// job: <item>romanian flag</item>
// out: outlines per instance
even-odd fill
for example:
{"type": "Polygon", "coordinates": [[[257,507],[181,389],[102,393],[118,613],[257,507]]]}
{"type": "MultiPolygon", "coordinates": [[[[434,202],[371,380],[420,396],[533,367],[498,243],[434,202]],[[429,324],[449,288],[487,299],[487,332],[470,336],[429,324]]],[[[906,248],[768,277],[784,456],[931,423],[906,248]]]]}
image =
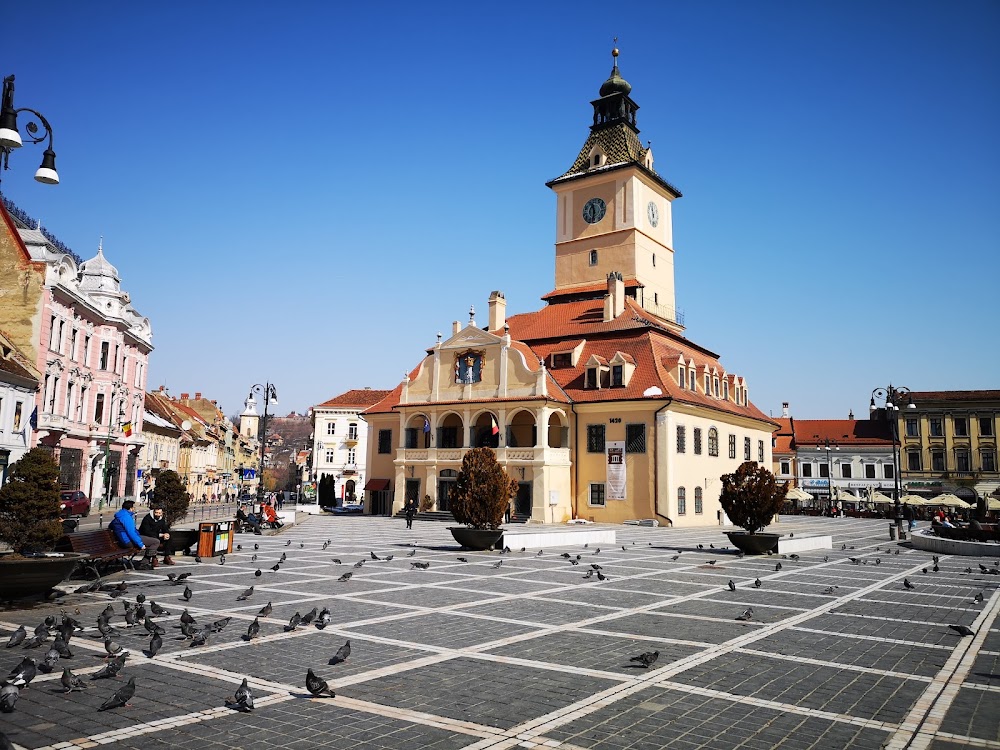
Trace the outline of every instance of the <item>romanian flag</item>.
{"type": "Polygon", "coordinates": [[[497,423],[495,417],[491,416],[491,423],[492,431],[491,429],[493,435],[499,435],[499,427],[497,423]]]}
{"type": "Polygon", "coordinates": [[[122,424],[122,431],[126,437],[131,437],[133,431],[133,427],[131,422],[122,424]]]}

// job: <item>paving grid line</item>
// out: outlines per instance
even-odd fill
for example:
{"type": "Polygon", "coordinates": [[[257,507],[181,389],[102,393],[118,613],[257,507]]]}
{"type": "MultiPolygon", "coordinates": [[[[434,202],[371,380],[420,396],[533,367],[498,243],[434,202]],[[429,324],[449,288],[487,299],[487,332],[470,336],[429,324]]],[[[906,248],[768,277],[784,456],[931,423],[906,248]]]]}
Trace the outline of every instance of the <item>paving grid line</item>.
{"type": "MultiPolygon", "coordinates": [[[[733,652],[799,663],[811,664],[816,666],[827,667],[869,674],[893,677],[900,679],[924,682],[931,682],[932,678],[928,676],[912,674],[836,662],[814,659],[806,657],[772,653],[749,648],[737,648],[733,652]]],[[[840,634],[841,638],[853,637],[848,634],[840,634]]]]}
{"type": "Polygon", "coordinates": [[[923,750],[929,747],[939,730],[965,679],[972,667],[978,654],[977,646],[981,646],[1000,613],[1000,589],[991,596],[988,605],[980,614],[975,623],[976,634],[967,640],[963,640],[910,711],[898,729],[885,745],[885,750],[923,750]]]}
{"type": "Polygon", "coordinates": [[[996,749],[1000,749],[1000,741],[985,740],[946,732],[938,731],[936,737],[943,740],[952,740],[965,746],[996,749]]]}
{"type": "MultiPolygon", "coordinates": [[[[916,641],[912,641],[860,634],[850,633],[850,637],[863,640],[867,640],[899,645],[923,647],[933,649],[938,649],[948,651],[952,651],[953,647],[935,644],[927,644],[916,641]]],[[[833,637],[842,637],[844,634],[838,631],[834,631],[796,626],[790,629],[798,631],[830,636],[833,637]]],[[[895,621],[888,618],[871,618],[880,620],[895,621]]],[[[924,623],[931,625],[940,625],[940,623],[924,623]]]]}

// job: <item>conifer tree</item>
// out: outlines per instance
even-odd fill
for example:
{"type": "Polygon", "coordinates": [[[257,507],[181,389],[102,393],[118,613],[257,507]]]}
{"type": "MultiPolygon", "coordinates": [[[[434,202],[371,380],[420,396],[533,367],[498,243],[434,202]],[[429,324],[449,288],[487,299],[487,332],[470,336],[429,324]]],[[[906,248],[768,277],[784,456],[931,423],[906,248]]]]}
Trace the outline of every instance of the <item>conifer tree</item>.
{"type": "Polygon", "coordinates": [[[517,493],[517,482],[508,475],[498,462],[492,449],[485,447],[469,450],[465,455],[456,482],[455,490],[449,496],[449,508],[457,521],[473,528],[497,530],[503,522],[510,500],[517,493]]]}
{"type": "Polygon", "coordinates": [[[6,542],[16,554],[21,555],[50,551],[63,532],[60,516],[59,468],[48,451],[37,446],[27,452],[11,469],[8,482],[0,488],[0,541],[6,542]]]}
{"type": "Polygon", "coordinates": [[[721,476],[722,487],[720,503],[730,520],[751,534],[764,529],[783,506],[788,487],[786,483],[778,485],[772,472],[751,460],[740,465],[736,472],[721,476]]]}
{"type": "Polygon", "coordinates": [[[158,506],[164,508],[164,518],[169,528],[186,516],[190,501],[190,495],[185,489],[178,474],[171,470],[165,470],[158,475],[155,488],[153,506],[158,506]]]}

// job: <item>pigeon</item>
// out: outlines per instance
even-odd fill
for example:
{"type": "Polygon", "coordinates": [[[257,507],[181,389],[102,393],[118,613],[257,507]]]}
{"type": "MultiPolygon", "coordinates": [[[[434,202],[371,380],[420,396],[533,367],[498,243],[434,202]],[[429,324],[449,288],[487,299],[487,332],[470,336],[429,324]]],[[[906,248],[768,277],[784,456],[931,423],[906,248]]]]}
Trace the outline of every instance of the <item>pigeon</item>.
{"type": "Polygon", "coordinates": [[[111,660],[100,670],[91,675],[91,680],[102,679],[116,677],[123,667],[127,656],[123,654],[111,660]]]}
{"type": "Polygon", "coordinates": [[[254,705],[253,696],[248,684],[247,678],[244,678],[240,686],[237,690],[233,701],[226,700],[226,707],[242,712],[249,712],[254,710],[254,705]]]}
{"type": "Polygon", "coordinates": [[[915,587],[911,584],[907,578],[904,578],[903,582],[904,588],[909,589],[914,589],[915,587]]]}
{"type": "Polygon", "coordinates": [[[172,613],[159,605],[154,601],[150,601],[150,610],[153,615],[160,616],[168,616],[172,613]]]}
{"type": "Polygon", "coordinates": [[[30,638],[24,641],[23,646],[26,649],[38,647],[47,640],[48,636],[47,631],[46,633],[33,636],[30,638]]]}
{"type": "Polygon", "coordinates": [[[697,544],[697,549],[700,549],[698,550],[704,549],[704,545],[702,544],[697,544]]]}
{"type": "Polygon", "coordinates": [[[158,633],[162,635],[165,631],[163,627],[154,622],[151,618],[147,616],[144,621],[144,626],[148,633],[158,633]]]}
{"type": "Polygon", "coordinates": [[[825,554],[823,562],[828,562],[829,560],[829,556],[825,554]]]}
{"type": "Polygon", "coordinates": [[[939,572],[939,567],[936,561],[932,568],[932,571],[935,573],[939,572]]]}
{"type": "Polygon", "coordinates": [[[499,568],[503,565],[503,560],[501,559],[492,565],[493,568],[499,568]]]}
{"type": "Polygon", "coordinates": [[[370,555],[372,560],[376,561],[380,561],[381,559],[372,551],[370,551],[370,555]]]}
{"type": "Polygon", "coordinates": [[[86,689],[86,682],[82,680],[79,676],[73,674],[69,667],[65,667],[62,674],[60,681],[66,693],[72,692],[73,688],[82,689],[86,689]]]}
{"type": "Polygon", "coordinates": [[[219,558],[219,563],[220,565],[224,565],[225,563],[225,559],[226,559],[224,554],[221,554],[219,558]]]}
{"type": "Polygon", "coordinates": [[[303,542],[300,542],[300,549],[304,549],[304,545],[305,546],[303,542]]]}
{"type": "Polygon", "coordinates": [[[593,554],[596,555],[600,554],[601,550],[600,548],[597,548],[593,554]]]}
{"type": "Polygon", "coordinates": [[[394,556],[393,555],[389,555],[384,558],[384,561],[388,561],[386,562],[393,560],[394,556]]]}
{"type": "Polygon", "coordinates": [[[789,558],[796,561],[800,559],[800,556],[797,554],[791,554],[790,553],[789,558]]]}
{"type": "Polygon", "coordinates": [[[167,579],[172,583],[176,583],[177,581],[177,575],[178,574],[170,572],[172,573],[167,573],[167,579]]]}
{"type": "Polygon", "coordinates": [[[290,546],[292,543],[292,541],[290,539],[286,541],[286,547],[290,546]]]}
{"type": "Polygon", "coordinates": [[[52,648],[57,651],[60,657],[65,658],[73,658],[73,655],[69,648],[66,640],[61,635],[53,642],[52,648]]]}
{"type": "Polygon", "coordinates": [[[571,557],[570,553],[563,552],[560,556],[566,559],[572,558],[571,557]]]}
{"type": "Polygon", "coordinates": [[[155,656],[162,646],[162,639],[159,633],[154,632],[151,637],[147,651],[147,655],[151,658],[155,656]]]}
{"type": "Polygon", "coordinates": [[[244,601],[253,595],[254,591],[254,587],[252,586],[247,589],[241,594],[237,597],[236,601],[244,601]]]}
{"type": "Polygon", "coordinates": [[[247,641],[251,640],[259,634],[260,627],[259,622],[256,616],[252,623],[248,626],[247,633],[247,641]]]}
{"type": "Polygon", "coordinates": [[[672,561],[676,561],[679,557],[681,555],[677,554],[679,555],[674,555],[669,559],[672,561]]]}
{"type": "Polygon", "coordinates": [[[19,687],[13,684],[7,683],[0,689],[0,710],[4,713],[9,713],[13,712],[16,703],[19,697],[19,687]]]}
{"type": "Polygon", "coordinates": [[[200,630],[193,633],[191,639],[190,647],[205,645],[207,642],[209,633],[208,628],[204,630],[200,630]]]}
{"type": "Polygon", "coordinates": [[[121,688],[105,701],[101,705],[98,710],[103,711],[120,707],[129,707],[132,705],[127,701],[131,700],[135,693],[135,678],[134,676],[129,679],[128,683],[121,688]]]}
{"type": "Polygon", "coordinates": [[[26,630],[22,624],[11,635],[6,645],[6,648],[13,648],[23,643],[26,638],[26,630]]]}
{"type": "Polygon", "coordinates": [[[411,563],[411,568],[421,569],[424,570],[429,569],[431,563],[427,562],[415,561],[411,563]]]}
{"type": "Polygon", "coordinates": [[[747,621],[751,620],[753,616],[753,612],[752,608],[748,607],[735,619],[741,621],[747,621]]]}
{"type": "Polygon", "coordinates": [[[979,604],[983,602],[984,598],[982,592],[977,592],[977,593],[974,597],[973,602],[979,604]]]}
{"type": "Polygon", "coordinates": [[[599,581],[602,581],[607,580],[607,576],[604,575],[601,571],[597,571],[597,576],[599,581]]]}
{"type": "Polygon", "coordinates": [[[782,568],[782,566],[780,562],[778,562],[775,567],[775,571],[780,571],[782,568]]]}
{"type": "Polygon", "coordinates": [[[332,613],[328,608],[324,607],[319,614],[315,624],[317,628],[322,630],[324,628],[332,622],[332,613]]]}
{"type": "Polygon", "coordinates": [[[759,589],[762,585],[761,579],[757,578],[756,578],[754,582],[754,587],[759,589]]]}
{"type": "Polygon", "coordinates": [[[42,662],[38,665],[38,669],[44,673],[48,673],[52,672],[58,662],[60,655],[59,651],[51,647],[47,652],[42,662]]]}
{"type": "Polygon", "coordinates": [[[602,570],[602,566],[593,563],[589,566],[594,570],[602,570]]]}
{"type": "Polygon", "coordinates": [[[193,596],[193,592],[189,586],[185,586],[183,594],[183,599],[189,602],[193,596]]]}
{"type": "Polygon", "coordinates": [[[968,636],[975,635],[975,631],[971,630],[971,629],[964,625],[955,625],[953,624],[948,627],[953,630],[962,636],[968,636]]]}
{"type": "Polygon", "coordinates": [[[192,638],[197,631],[195,625],[181,622],[180,629],[183,637],[188,639],[192,638]]]}
{"type": "Polygon", "coordinates": [[[272,603],[269,601],[257,614],[258,617],[266,617],[270,615],[272,611],[272,603]]]}
{"type": "Polygon", "coordinates": [[[458,557],[457,560],[464,563],[468,563],[468,559],[464,557],[458,557]]]}
{"type": "Polygon", "coordinates": [[[587,571],[585,575],[582,577],[586,580],[588,580],[592,578],[595,572],[593,569],[587,571]]]}
{"type": "Polygon", "coordinates": [[[411,557],[415,555],[416,553],[416,549],[414,549],[407,553],[408,558],[409,557],[411,557]]]}
{"type": "Polygon", "coordinates": [[[336,697],[334,692],[325,681],[315,675],[311,668],[307,670],[306,683],[307,690],[315,697],[322,697],[324,694],[330,697],[336,697]]]}
{"type": "Polygon", "coordinates": [[[182,572],[184,573],[180,573],[177,577],[177,581],[179,582],[183,581],[188,578],[192,575],[191,572],[182,572]]]}
{"type": "Polygon", "coordinates": [[[511,548],[510,550],[509,546],[505,546],[501,551],[501,554],[507,554],[511,553],[511,548]]]}
{"type": "Polygon", "coordinates": [[[200,563],[202,562],[202,558],[198,555],[195,556],[195,561],[196,563],[200,563]]]}
{"type": "Polygon", "coordinates": [[[294,631],[300,623],[302,619],[300,613],[296,612],[290,619],[288,624],[285,628],[286,632],[294,631]]]}
{"type": "Polygon", "coordinates": [[[119,644],[106,637],[104,641],[104,647],[109,657],[115,657],[129,653],[127,649],[125,649],[119,644]]]}
{"type": "Polygon", "coordinates": [[[834,587],[831,586],[824,589],[821,593],[825,595],[832,595],[834,592],[834,587]]]}
{"type": "Polygon", "coordinates": [[[925,568],[922,568],[922,573],[925,574],[928,572],[928,568],[927,567],[923,567],[925,568]]]}
{"type": "Polygon", "coordinates": [[[345,582],[347,581],[352,577],[353,573],[352,571],[349,571],[340,576],[338,580],[341,582],[345,582]]]}
{"type": "Polygon", "coordinates": [[[242,545],[240,544],[238,544],[236,548],[238,552],[239,551],[242,551],[242,545]]]}
{"type": "Polygon", "coordinates": [[[255,551],[259,550],[259,543],[255,543],[254,545],[254,549],[255,551]]]}
{"type": "Polygon", "coordinates": [[[316,617],[318,612],[318,608],[314,607],[314,608],[301,617],[301,624],[306,625],[312,622],[312,620],[316,617]]]}
{"type": "Polygon", "coordinates": [[[875,563],[876,565],[880,565],[881,561],[880,558],[876,557],[875,559],[875,563]]]}
{"type": "Polygon", "coordinates": [[[213,633],[217,633],[222,631],[231,621],[233,618],[228,616],[215,621],[208,626],[208,631],[213,633]]]}
{"type": "Polygon", "coordinates": [[[571,565],[579,565],[579,561],[577,560],[570,560],[571,565]]]}
{"type": "Polygon", "coordinates": [[[332,561],[333,563],[338,565],[342,564],[342,563],[341,559],[337,558],[333,558],[332,561]]]}
{"type": "Polygon", "coordinates": [[[254,575],[256,577],[260,577],[262,574],[262,572],[259,568],[255,570],[254,575]]]}
{"type": "Polygon", "coordinates": [[[716,564],[717,560],[710,560],[708,561],[707,561],[709,565],[713,565],[714,566],[716,564]]]}
{"type": "Polygon", "coordinates": [[[659,656],[659,651],[646,652],[630,658],[630,661],[640,663],[643,667],[647,669],[654,663],[655,663],[659,656]]]}
{"type": "Polygon", "coordinates": [[[280,563],[276,563],[275,565],[271,567],[271,570],[277,572],[279,569],[280,571],[280,563]]]}
{"type": "Polygon", "coordinates": [[[731,591],[735,591],[737,587],[736,586],[736,585],[732,579],[731,578],[728,582],[728,586],[730,590],[731,591]]]}
{"type": "Polygon", "coordinates": [[[361,560],[356,563],[355,563],[353,567],[356,568],[362,568],[365,561],[361,560]]]}
{"type": "Polygon", "coordinates": [[[349,639],[337,651],[334,656],[330,659],[329,664],[334,665],[341,663],[347,660],[351,653],[351,644],[349,639]]]}
{"type": "Polygon", "coordinates": [[[536,557],[539,557],[543,555],[543,550],[539,549],[537,553],[536,552],[536,557]]]}

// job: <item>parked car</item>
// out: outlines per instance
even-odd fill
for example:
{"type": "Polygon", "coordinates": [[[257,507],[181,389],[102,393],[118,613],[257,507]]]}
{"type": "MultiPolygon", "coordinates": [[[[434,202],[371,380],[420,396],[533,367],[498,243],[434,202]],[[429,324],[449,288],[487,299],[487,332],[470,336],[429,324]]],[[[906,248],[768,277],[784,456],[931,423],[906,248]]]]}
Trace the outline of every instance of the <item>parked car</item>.
{"type": "Polygon", "coordinates": [[[340,506],[324,509],[336,514],[361,514],[364,510],[363,504],[359,503],[346,503],[340,506]]]}
{"type": "Polygon", "coordinates": [[[67,518],[71,516],[77,515],[85,517],[90,514],[91,506],[91,502],[87,495],[79,490],[74,491],[62,491],[60,494],[60,511],[63,518],[67,518]]]}

